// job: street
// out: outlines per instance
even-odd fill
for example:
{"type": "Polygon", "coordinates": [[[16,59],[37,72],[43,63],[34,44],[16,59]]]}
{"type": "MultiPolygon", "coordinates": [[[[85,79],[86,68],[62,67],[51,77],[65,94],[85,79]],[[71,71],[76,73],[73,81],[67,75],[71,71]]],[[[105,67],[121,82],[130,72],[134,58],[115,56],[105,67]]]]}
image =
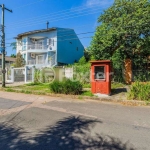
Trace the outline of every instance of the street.
{"type": "Polygon", "coordinates": [[[104,103],[96,101],[84,100],[80,99],[78,100],[66,98],[57,97],[53,97],[38,95],[31,95],[27,94],[15,93],[4,92],[0,91],[0,150],[69,150],[137,150],[149,150],[150,144],[150,107],[133,107],[125,106],[118,104],[108,103],[104,103]]]}

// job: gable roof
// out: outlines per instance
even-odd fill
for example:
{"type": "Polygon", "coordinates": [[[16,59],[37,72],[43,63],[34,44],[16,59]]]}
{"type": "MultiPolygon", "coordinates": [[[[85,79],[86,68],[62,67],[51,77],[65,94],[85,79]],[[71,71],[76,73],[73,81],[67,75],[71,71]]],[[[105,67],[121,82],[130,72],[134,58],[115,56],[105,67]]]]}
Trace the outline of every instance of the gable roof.
{"type": "MultiPolygon", "coordinates": [[[[5,61],[15,62],[16,58],[8,57],[10,56],[5,56],[5,61]]],[[[2,59],[2,55],[0,55],[0,61],[2,59]]]]}
{"type": "Polygon", "coordinates": [[[32,34],[37,33],[47,32],[57,30],[57,28],[55,27],[51,28],[38,30],[35,30],[27,32],[20,34],[17,35],[16,39],[19,39],[23,36],[32,34]]]}

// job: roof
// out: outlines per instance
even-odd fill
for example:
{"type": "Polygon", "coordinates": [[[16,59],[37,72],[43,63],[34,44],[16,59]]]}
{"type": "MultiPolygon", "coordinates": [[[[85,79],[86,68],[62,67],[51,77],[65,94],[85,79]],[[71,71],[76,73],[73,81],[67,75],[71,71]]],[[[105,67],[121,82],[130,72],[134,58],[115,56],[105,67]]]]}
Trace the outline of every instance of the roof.
{"type": "MultiPolygon", "coordinates": [[[[16,58],[8,57],[10,56],[5,56],[5,61],[15,62],[16,58]]],[[[2,55],[0,55],[0,61],[2,59],[2,55]]]]}
{"type": "Polygon", "coordinates": [[[55,27],[51,28],[38,30],[35,30],[27,32],[20,34],[17,35],[16,39],[18,39],[22,37],[23,36],[32,34],[36,33],[47,32],[57,30],[57,28],[55,27]]]}
{"type": "Polygon", "coordinates": [[[90,63],[111,63],[111,61],[109,60],[97,60],[93,61],[90,61],[90,63]]]}

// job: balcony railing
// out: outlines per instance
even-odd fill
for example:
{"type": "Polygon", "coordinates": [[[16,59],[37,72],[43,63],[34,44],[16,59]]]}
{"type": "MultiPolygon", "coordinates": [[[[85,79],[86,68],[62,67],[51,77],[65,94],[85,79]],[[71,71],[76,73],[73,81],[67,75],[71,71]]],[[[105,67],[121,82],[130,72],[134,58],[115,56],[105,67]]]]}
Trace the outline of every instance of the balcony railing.
{"type": "Polygon", "coordinates": [[[34,60],[28,60],[27,65],[40,65],[48,63],[44,60],[36,60],[38,61],[34,60]]]}
{"type": "Polygon", "coordinates": [[[29,44],[31,45],[27,45],[27,49],[29,50],[33,50],[35,49],[38,50],[36,49],[44,50],[45,48],[45,50],[49,47],[47,45],[39,44],[29,44]]]}
{"type": "Polygon", "coordinates": [[[46,65],[55,66],[56,64],[56,54],[52,55],[51,57],[49,57],[48,61],[44,60],[39,60],[41,59],[35,60],[37,59],[29,60],[27,61],[27,65],[46,65]]]}

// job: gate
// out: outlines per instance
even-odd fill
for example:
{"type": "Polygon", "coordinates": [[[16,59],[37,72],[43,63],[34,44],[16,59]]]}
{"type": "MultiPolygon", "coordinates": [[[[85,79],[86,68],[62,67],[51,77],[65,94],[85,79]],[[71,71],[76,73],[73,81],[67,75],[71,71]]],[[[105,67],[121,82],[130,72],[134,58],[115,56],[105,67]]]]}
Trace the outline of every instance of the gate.
{"type": "Polygon", "coordinates": [[[6,80],[7,82],[11,81],[11,66],[10,65],[6,65],[6,69],[5,67],[6,71],[6,75],[5,73],[6,80]]]}
{"type": "Polygon", "coordinates": [[[2,66],[0,64],[0,84],[2,81],[2,66]]]}
{"type": "Polygon", "coordinates": [[[24,82],[25,80],[25,68],[14,68],[14,82],[24,82]]]}

